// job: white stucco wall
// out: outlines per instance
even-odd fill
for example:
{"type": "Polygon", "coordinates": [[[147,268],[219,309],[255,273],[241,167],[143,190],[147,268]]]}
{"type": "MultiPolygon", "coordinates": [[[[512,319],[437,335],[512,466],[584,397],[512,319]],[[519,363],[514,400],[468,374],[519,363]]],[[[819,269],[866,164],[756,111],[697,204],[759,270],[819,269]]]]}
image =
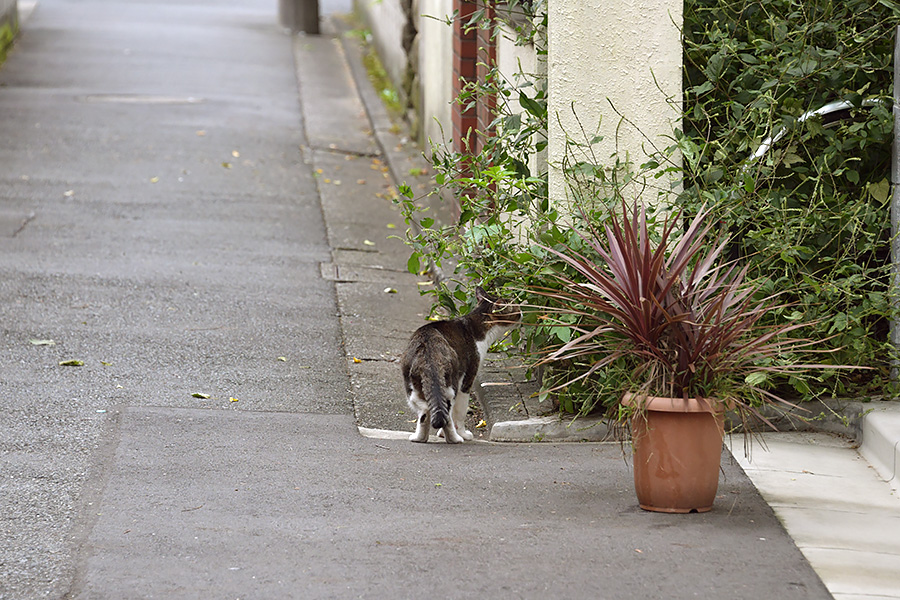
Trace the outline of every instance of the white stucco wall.
{"type": "Polygon", "coordinates": [[[407,58],[402,46],[402,32],[406,19],[400,6],[399,0],[355,0],[355,6],[372,32],[373,42],[387,74],[396,89],[401,89],[403,82],[403,78],[407,63],[407,58]]]}
{"type": "MultiPolygon", "coordinates": [[[[503,25],[497,38],[496,47],[496,54],[497,66],[504,79],[517,86],[526,81],[534,81],[537,76],[546,76],[547,67],[545,57],[538,56],[533,45],[523,45],[519,46],[515,45],[516,33],[507,25],[503,25]]],[[[531,155],[529,167],[532,174],[537,174],[545,170],[547,157],[545,149],[540,155],[531,155]]],[[[509,109],[514,113],[520,113],[524,111],[519,104],[517,95],[513,95],[509,100],[509,109]]],[[[522,88],[523,93],[533,97],[537,90],[532,86],[522,88]]],[[[533,144],[540,140],[531,140],[533,144]]]]}
{"type": "Polygon", "coordinates": [[[566,197],[566,190],[559,166],[566,152],[565,135],[580,136],[580,128],[572,109],[572,102],[578,117],[590,136],[599,121],[599,132],[605,138],[593,148],[598,159],[606,159],[619,148],[620,153],[627,152],[635,165],[645,162],[651,141],[664,148],[672,143],[665,139],[679,123],[682,77],[682,60],[681,29],[683,0],[599,0],[572,2],[552,0],[548,4],[548,50],[550,195],[554,200],[563,201],[566,197]],[[610,106],[610,102],[633,124],[620,124],[620,118],[610,106]],[[678,111],[667,103],[667,98],[674,100],[678,111]]]}
{"type": "Polygon", "coordinates": [[[496,39],[496,57],[498,69],[507,78],[515,83],[514,75],[520,72],[527,73],[536,73],[538,69],[537,58],[533,46],[515,46],[515,39],[516,33],[507,25],[502,25],[499,34],[496,39]]]}
{"type": "Polygon", "coordinates": [[[417,26],[419,34],[418,53],[418,66],[421,97],[421,112],[422,136],[420,141],[427,154],[431,154],[431,143],[438,145],[444,144],[449,145],[452,140],[451,104],[453,99],[452,62],[452,25],[447,24],[446,19],[452,12],[452,0],[419,0],[418,5],[417,26]]]}

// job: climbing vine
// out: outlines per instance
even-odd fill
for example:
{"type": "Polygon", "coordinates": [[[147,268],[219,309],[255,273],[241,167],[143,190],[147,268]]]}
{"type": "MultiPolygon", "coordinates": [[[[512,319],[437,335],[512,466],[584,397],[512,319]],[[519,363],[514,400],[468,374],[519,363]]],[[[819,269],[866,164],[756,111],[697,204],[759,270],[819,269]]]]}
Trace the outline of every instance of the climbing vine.
{"type": "Polygon", "coordinates": [[[793,306],[770,315],[772,319],[792,319],[808,323],[807,335],[835,349],[828,361],[873,367],[874,371],[833,372],[810,385],[796,385],[801,395],[881,393],[886,384],[893,349],[888,343],[888,320],[892,313],[889,285],[890,262],[889,183],[892,130],[891,111],[893,32],[900,18],[900,3],[890,0],[728,2],[721,0],[693,0],[685,4],[684,47],[685,137],[681,145],[686,164],[685,189],[680,205],[712,204],[734,238],[733,254],[750,264],[755,277],[766,282],[766,292],[780,292],[793,306]],[[810,116],[809,112],[831,105],[832,113],[810,116]]]}

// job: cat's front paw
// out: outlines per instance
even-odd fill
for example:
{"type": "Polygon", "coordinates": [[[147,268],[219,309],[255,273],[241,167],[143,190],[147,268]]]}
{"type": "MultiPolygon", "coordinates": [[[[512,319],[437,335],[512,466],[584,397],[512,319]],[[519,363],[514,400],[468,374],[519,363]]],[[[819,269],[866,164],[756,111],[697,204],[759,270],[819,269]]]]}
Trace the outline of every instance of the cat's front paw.
{"type": "Polygon", "coordinates": [[[409,441],[419,443],[426,443],[428,440],[428,436],[427,434],[423,436],[418,432],[410,434],[409,441]]]}
{"type": "Polygon", "coordinates": [[[460,429],[462,430],[458,430],[459,435],[466,441],[470,441],[474,439],[474,436],[472,432],[466,429],[460,429]]]}

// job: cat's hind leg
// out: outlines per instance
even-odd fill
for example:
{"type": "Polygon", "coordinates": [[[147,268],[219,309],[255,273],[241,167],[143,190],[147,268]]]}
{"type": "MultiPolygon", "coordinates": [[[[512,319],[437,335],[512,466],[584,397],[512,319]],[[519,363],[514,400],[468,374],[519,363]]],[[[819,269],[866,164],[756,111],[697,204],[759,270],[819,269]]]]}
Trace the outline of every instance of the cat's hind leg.
{"type": "Polygon", "coordinates": [[[431,427],[430,424],[430,413],[427,411],[419,413],[417,421],[416,431],[410,435],[409,440],[413,442],[419,442],[424,443],[428,441],[431,427]]]}
{"type": "Polygon", "coordinates": [[[431,416],[426,403],[419,399],[417,392],[412,391],[408,397],[408,403],[411,408],[417,412],[417,423],[415,432],[409,436],[409,441],[416,442],[424,443],[428,441],[431,428],[430,422],[431,416]]]}
{"type": "Polygon", "coordinates": [[[453,400],[451,408],[451,422],[453,423],[455,430],[462,439],[468,441],[474,439],[473,433],[465,428],[466,416],[468,411],[470,394],[460,391],[453,400]]]}

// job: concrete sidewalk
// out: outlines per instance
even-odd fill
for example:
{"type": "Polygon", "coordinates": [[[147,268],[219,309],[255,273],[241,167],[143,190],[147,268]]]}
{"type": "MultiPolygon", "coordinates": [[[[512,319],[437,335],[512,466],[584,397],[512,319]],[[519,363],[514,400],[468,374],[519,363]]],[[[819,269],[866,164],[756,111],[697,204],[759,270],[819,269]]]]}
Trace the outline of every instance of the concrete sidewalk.
{"type": "Polygon", "coordinates": [[[416,598],[435,593],[451,598],[829,598],[829,592],[736,462],[725,456],[717,509],[704,515],[675,516],[645,513],[636,507],[629,466],[616,444],[417,444],[361,437],[358,425],[384,430],[411,430],[394,360],[427,309],[415,278],[405,272],[406,249],[389,236],[404,226],[387,192],[417,164],[415,153],[387,123],[360,79],[353,41],[327,36],[290,38],[277,27],[273,2],[41,0],[0,74],[0,342],[8,352],[0,368],[0,465],[0,598],[416,598]]]}

